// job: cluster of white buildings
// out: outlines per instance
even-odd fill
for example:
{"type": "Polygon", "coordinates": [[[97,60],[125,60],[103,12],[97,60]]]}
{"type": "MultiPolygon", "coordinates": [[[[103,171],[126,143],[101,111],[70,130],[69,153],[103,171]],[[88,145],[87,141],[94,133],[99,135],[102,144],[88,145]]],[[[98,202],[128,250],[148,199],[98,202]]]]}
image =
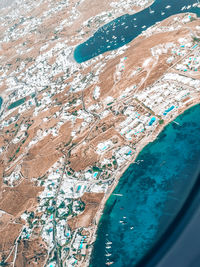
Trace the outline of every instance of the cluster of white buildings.
{"type": "MultiPolygon", "coordinates": [[[[200,72],[200,52],[198,51],[194,53],[194,54],[187,57],[179,64],[176,65],[176,69],[179,71],[184,72],[189,72],[191,74],[195,74],[193,75],[197,74],[198,75],[199,70],[200,72]]],[[[195,47],[195,45],[192,46],[195,47]]]]}
{"type": "Polygon", "coordinates": [[[125,110],[124,115],[126,115],[126,119],[122,122],[120,123],[119,130],[120,134],[126,138],[128,140],[132,140],[132,136],[134,136],[134,137],[141,133],[145,130],[145,124],[148,128],[148,122],[150,121],[150,117],[148,113],[144,115],[137,112],[135,107],[134,106],[130,106],[125,110]]]}
{"type": "Polygon", "coordinates": [[[179,83],[181,83],[186,86],[187,86],[187,85],[196,89],[196,91],[199,91],[200,89],[200,80],[198,79],[196,79],[182,75],[175,73],[168,73],[164,75],[163,80],[166,81],[173,81],[171,82],[175,81],[179,83]]]}
{"type": "Polygon", "coordinates": [[[129,10],[129,12],[133,13],[133,7],[137,7],[144,8],[149,5],[154,1],[150,0],[131,0],[125,1],[127,0],[121,0],[123,1],[118,2],[120,1],[114,1],[110,3],[110,6],[116,9],[123,9],[121,10],[125,9],[129,10]]]}
{"type": "MultiPolygon", "coordinates": [[[[74,172],[73,175],[68,173],[66,170],[63,174],[63,168],[65,164],[64,158],[60,158],[49,170],[46,178],[38,181],[38,185],[44,187],[44,191],[40,194],[39,199],[39,205],[36,212],[42,212],[43,214],[41,218],[37,223],[42,227],[41,235],[42,237],[48,245],[49,252],[54,246],[54,241],[53,232],[56,231],[56,239],[60,246],[64,246],[71,241],[73,237],[72,233],[67,224],[67,219],[72,213],[77,215],[80,213],[79,208],[79,203],[76,201],[86,192],[92,192],[96,193],[101,192],[106,192],[108,188],[108,184],[97,184],[93,182],[98,173],[93,171],[74,172]],[[55,218],[57,222],[55,231],[53,221],[55,218]],[[60,181],[62,178],[62,174],[63,176],[63,180],[60,185],[60,181]],[[57,197],[56,206],[54,202],[57,197]]],[[[23,237],[25,239],[30,239],[33,229],[27,223],[24,228],[23,237]]],[[[80,249],[85,251],[86,242],[80,247],[81,242],[77,236],[72,244],[75,249],[80,249]]],[[[21,217],[26,221],[30,214],[26,211],[21,217]]]]}
{"type": "Polygon", "coordinates": [[[115,156],[117,163],[119,167],[123,166],[128,160],[130,160],[131,157],[134,153],[133,149],[129,146],[123,146],[121,147],[115,151],[115,156]]]}
{"type": "Polygon", "coordinates": [[[200,80],[195,79],[188,77],[183,76],[179,74],[170,72],[164,75],[161,80],[151,87],[146,88],[141,94],[137,94],[137,98],[141,101],[154,112],[157,116],[161,116],[164,120],[170,113],[170,116],[173,112],[173,116],[177,114],[177,109],[187,102],[184,101],[187,97],[189,102],[193,94],[200,92],[200,80]]]}

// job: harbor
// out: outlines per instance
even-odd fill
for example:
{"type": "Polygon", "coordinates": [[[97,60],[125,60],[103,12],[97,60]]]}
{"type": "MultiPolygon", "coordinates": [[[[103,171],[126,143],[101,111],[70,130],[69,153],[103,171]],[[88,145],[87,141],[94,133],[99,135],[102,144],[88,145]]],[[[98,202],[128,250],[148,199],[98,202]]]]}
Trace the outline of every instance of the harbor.
{"type": "Polygon", "coordinates": [[[200,15],[199,6],[198,8],[199,3],[197,0],[193,0],[175,1],[171,0],[163,1],[155,0],[153,4],[149,7],[137,13],[132,15],[126,14],[116,19],[101,27],[87,40],[76,47],[74,53],[74,57],[77,62],[81,63],[88,60],[98,56],[107,51],[114,50],[127,44],[135,38],[145,30],[149,28],[159,22],[169,17],[179,13],[191,12],[196,13],[198,17],[200,15]]]}

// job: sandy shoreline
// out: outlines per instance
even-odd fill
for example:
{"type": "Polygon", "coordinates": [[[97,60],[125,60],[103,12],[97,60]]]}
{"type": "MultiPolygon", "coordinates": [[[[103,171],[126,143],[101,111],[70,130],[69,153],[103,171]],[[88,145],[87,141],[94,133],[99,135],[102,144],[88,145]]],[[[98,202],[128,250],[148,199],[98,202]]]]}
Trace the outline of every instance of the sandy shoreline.
{"type": "MultiPolygon", "coordinates": [[[[200,103],[199,99],[195,99],[190,105],[183,107],[178,111],[176,116],[172,118],[165,121],[163,125],[159,125],[155,131],[151,136],[147,137],[145,137],[136,149],[136,152],[132,158],[124,167],[119,170],[117,174],[114,182],[110,188],[109,188],[102,201],[94,219],[95,223],[93,230],[93,233],[89,242],[90,246],[91,245],[95,242],[96,238],[96,234],[101,216],[103,212],[106,203],[109,197],[110,197],[117,185],[124,172],[127,170],[130,165],[130,164],[134,163],[137,157],[144,147],[150,143],[154,141],[155,141],[158,136],[168,124],[175,120],[178,116],[182,114],[187,110],[196,105],[200,103]]],[[[81,266],[86,267],[88,267],[93,246],[92,247],[89,251],[89,252],[81,266]]]]}

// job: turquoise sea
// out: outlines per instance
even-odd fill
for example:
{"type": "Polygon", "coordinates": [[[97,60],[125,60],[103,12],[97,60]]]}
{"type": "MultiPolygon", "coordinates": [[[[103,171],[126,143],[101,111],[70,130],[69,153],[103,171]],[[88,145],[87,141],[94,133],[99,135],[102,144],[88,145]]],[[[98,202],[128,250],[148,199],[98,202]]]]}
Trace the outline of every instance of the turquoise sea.
{"type": "Polygon", "coordinates": [[[75,48],[74,55],[75,60],[79,63],[86,61],[103,53],[107,51],[116,49],[128,43],[138,36],[140,33],[153,25],[157,22],[161,21],[171,16],[179,13],[192,12],[197,14],[197,16],[200,16],[200,9],[192,4],[197,4],[198,0],[155,0],[151,7],[143,10],[135,14],[131,15],[126,14],[120,17],[101,27],[95,32],[93,36],[83,43],[79,45],[75,48]],[[182,10],[183,6],[187,6],[187,9],[182,10]]]}
{"type": "Polygon", "coordinates": [[[196,181],[200,168],[200,105],[196,105],[183,113],[175,120],[179,125],[173,122],[166,126],[155,141],[149,144],[141,151],[136,160],[139,164],[131,164],[122,176],[117,186],[114,191],[115,194],[121,194],[124,196],[119,196],[111,195],[107,202],[102,216],[99,225],[90,263],[90,267],[105,267],[107,262],[114,262],[112,266],[135,266],[157,242],[163,235],[169,226],[174,220],[188,197],[196,181]]]}

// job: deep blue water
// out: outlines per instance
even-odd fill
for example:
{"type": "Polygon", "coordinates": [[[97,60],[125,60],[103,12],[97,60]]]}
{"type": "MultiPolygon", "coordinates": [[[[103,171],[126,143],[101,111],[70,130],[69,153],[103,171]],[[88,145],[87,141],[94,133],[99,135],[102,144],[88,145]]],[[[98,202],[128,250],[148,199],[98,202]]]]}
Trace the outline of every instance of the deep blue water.
{"type": "Polygon", "coordinates": [[[155,12],[151,14],[149,8],[144,9],[144,10],[133,15],[126,14],[99,28],[94,34],[94,35],[85,42],[77,46],[74,52],[74,56],[75,60],[79,63],[86,61],[103,53],[107,51],[116,49],[128,43],[149,27],[153,25],[157,22],[161,21],[173,15],[178,13],[191,12],[195,13],[200,17],[200,9],[196,7],[192,7],[186,10],[181,10],[183,6],[187,5],[191,5],[198,2],[195,0],[157,0],[150,6],[151,10],[155,12]],[[171,8],[165,8],[170,4],[171,8]],[[142,27],[145,26],[145,28],[142,27]]]}
{"type": "Polygon", "coordinates": [[[171,266],[192,267],[200,267],[200,250],[199,252],[200,244],[200,204],[200,172],[197,179],[197,180],[188,198],[183,207],[174,221],[153,249],[142,260],[138,265],[138,267],[167,267],[171,266]]]}
{"type": "Polygon", "coordinates": [[[181,125],[178,125],[172,122],[165,128],[154,142],[150,143],[141,151],[136,160],[141,164],[131,164],[123,175],[114,191],[115,194],[122,194],[122,197],[113,195],[108,199],[98,227],[97,236],[91,258],[90,266],[95,267],[101,267],[106,266],[106,261],[113,261],[115,266],[123,267],[136,265],[163,235],[171,223],[172,223],[188,197],[197,178],[197,174],[200,168],[200,105],[191,108],[175,119],[181,125]],[[105,244],[111,241],[112,245],[105,244]],[[109,257],[104,254],[111,254],[109,257]]]}

